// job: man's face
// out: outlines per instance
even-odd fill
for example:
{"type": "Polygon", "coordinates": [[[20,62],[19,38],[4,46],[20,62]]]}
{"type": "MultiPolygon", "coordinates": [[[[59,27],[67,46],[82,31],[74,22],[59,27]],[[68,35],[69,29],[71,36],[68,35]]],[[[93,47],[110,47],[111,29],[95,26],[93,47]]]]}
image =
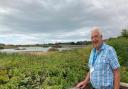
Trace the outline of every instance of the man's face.
{"type": "Polygon", "coordinates": [[[92,32],[91,37],[92,43],[94,48],[99,49],[100,46],[102,42],[102,36],[98,33],[100,32],[92,32]]]}

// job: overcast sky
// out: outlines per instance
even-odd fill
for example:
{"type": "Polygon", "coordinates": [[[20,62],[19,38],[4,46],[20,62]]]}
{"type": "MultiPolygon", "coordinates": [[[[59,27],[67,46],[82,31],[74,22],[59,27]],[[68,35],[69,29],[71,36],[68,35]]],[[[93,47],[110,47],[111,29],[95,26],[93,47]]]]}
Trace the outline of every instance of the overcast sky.
{"type": "Polygon", "coordinates": [[[128,0],[0,0],[0,43],[11,44],[33,44],[40,43],[59,42],[80,41],[86,40],[90,40],[90,29],[94,26],[100,26],[104,35],[104,38],[114,37],[119,36],[122,29],[128,27],[128,0]]]}

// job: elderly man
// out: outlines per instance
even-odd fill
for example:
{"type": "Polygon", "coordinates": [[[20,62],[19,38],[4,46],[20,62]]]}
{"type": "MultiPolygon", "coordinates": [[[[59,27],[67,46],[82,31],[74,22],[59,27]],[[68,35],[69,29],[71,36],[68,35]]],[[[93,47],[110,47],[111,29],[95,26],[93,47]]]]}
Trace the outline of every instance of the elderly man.
{"type": "Polygon", "coordinates": [[[91,38],[93,46],[93,48],[91,52],[89,60],[88,65],[90,69],[90,70],[87,74],[86,78],[82,81],[79,83],[78,83],[76,87],[82,89],[87,86],[87,85],[89,82],[90,81],[94,89],[119,89],[120,81],[120,76],[119,69],[120,65],[119,65],[117,56],[115,51],[114,48],[104,43],[102,39],[102,35],[101,31],[99,27],[93,27],[92,30],[91,34],[91,38]]]}

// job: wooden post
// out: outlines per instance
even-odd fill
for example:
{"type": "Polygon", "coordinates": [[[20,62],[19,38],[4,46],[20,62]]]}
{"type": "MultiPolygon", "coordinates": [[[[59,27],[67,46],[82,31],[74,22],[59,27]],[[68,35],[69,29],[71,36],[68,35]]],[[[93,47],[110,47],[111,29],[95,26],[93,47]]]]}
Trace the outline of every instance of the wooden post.
{"type": "Polygon", "coordinates": [[[120,85],[120,89],[128,89],[128,83],[125,83],[121,82],[120,85]]]}

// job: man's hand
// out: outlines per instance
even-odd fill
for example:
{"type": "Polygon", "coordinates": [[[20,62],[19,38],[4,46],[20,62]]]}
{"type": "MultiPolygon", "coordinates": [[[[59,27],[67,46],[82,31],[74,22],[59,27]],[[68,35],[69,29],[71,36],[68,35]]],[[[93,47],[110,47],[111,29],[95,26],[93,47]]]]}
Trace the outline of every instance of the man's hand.
{"type": "Polygon", "coordinates": [[[88,72],[86,77],[84,81],[82,81],[76,85],[76,88],[84,89],[87,85],[89,83],[90,77],[90,72],[88,72]]]}
{"type": "Polygon", "coordinates": [[[87,86],[87,82],[86,81],[82,81],[75,86],[78,88],[83,89],[87,86]]]}

